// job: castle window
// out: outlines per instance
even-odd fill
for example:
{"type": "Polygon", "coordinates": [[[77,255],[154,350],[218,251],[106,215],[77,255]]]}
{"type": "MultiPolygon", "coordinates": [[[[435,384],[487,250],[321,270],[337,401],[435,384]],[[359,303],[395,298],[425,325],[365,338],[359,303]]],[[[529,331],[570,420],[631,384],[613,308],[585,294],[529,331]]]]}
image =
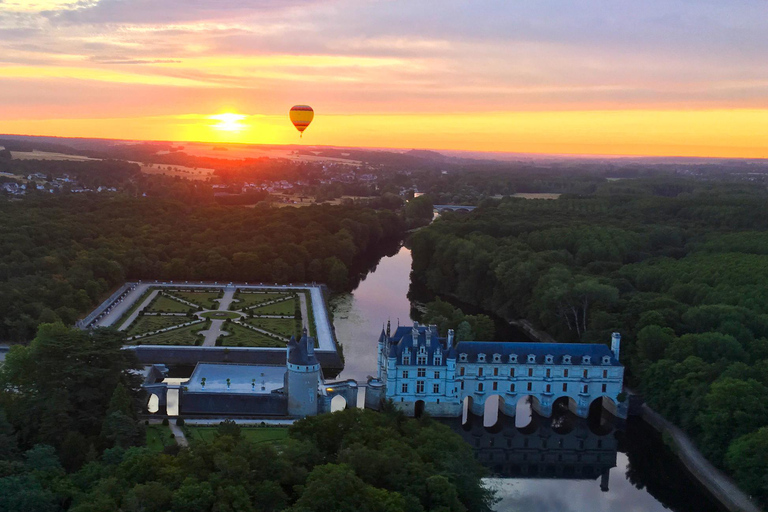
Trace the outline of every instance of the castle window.
{"type": "Polygon", "coordinates": [[[486,354],[482,353],[481,353],[479,354],[478,355],[478,362],[485,362],[486,360],[486,354]]]}
{"type": "Polygon", "coordinates": [[[498,390],[498,382],[493,382],[492,387],[492,388],[494,391],[498,390]]]}
{"type": "Polygon", "coordinates": [[[477,387],[477,391],[484,391],[484,384],[482,383],[478,383],[477,387]]]}
{"type": "Polygon", "coordinates": [[[494,367],[493,370],[493,374],[494,376],[498,376],[499,374],[499,369],[498,367],[494,367]]]}
{"type": "Polygon", "coordinates": [[[510,392],[515,392],[515,384],[513,383],[511,384],[510,385],[510,392]]]}
{"type": "Polygon", "coordinates": [[[518,361],[517,355],[515,354],[511,354],[509,357],[509,362],[512,363],[517,363],[518,361]]]}
{"type": "Polygon", "coordinates": [[[607,378],[608,376],[608,372],[609,371],[605,370],[603,372],[603,378],[607,378]]]}
{"type": "Polygon", "coordinates": [[[403,383],[402,386],[402,393],[408,393],[408,385],[407,383],[403,383]]]}
{"type": "Polygon", "coordinates": [[[407,379],[409,374],[409,372],[407,370],[402,372],[402,378],[407,379]]]}
{"type": "Polygon", "coordinates": [[[439,384],[433,384],[433,393],[437,394],[438,392],[439,394],[439,384]]]}
{"type": "Polygon", "coordinates": [[[529,382],[527,385],[527,389],[528,391],[532,391],[532,383],[529,382]]]}
{"type": "Polygon", "coordinates": [[[405,365],[410,365],[410,354],[406,352],[407,353],[403,353],[402,358],[402,364],[405,365]]]}
{"type": "Polygon", "coordinates": [[[417,356],[417,360],[416,364],[419,365],[426,365],[427,363],[427,355],[425,354],[420,354],[417,356]]]}
{"type": "Polygon", "coordinates": [[[587,394],[588,392],[588,384],[587,386],[586,384],[582,386],[582,393],[587,394]]]}
{"type": "Polygon", "coordinates": [[[529,354],[527,359],[528,363],[535,363],[536,361],[536,356],[532,354],[529,354]]]}
{"type": "Polygon", "coordinates": [[[546,376],[547,378],[551,377],[551,370],[552,369],[548,368],[546,370],[546,376]]]}
{"type": "Polygon", "coordinates": [[[570,355],[566,355],[564,356],[563,357],[563,363],[566,364],[571,364],[571,357],[570,355]]]}
{"type": "Polygon", "coordinates": [[[565,377],[565,378],[569,377],[569,371],[568,369],[564,369],[563,373],[563,377],[565,377]]]}
{"type": "Polygon", "coordinates": [[[484,371],[483,367],[479,367],[478,370],[478,376],[483,376],[483,371],[484,371]]]}
{"type": "Polygon", "coordinates": [[[439,379],[440,377],[440,373],[439,371],[435,371],[434,373],[434,377],[435,379],[439,379]]]}
{"type": "Polygon", "coordinates": [[[436,366],[442,365],[442,357],[439,355],[435,355],[433,364],[436,366]]]}
{"type": "Polygon", "coordinates": [[[563,392],[567,392],[567,383],[563,383],[563,392]]]}
{"type": "Polygon", "coordinates": [[[533,376],[533,368],[529,368],[528,371],[528,376],[531,377],[533,376]]]}
{"type": "Polygon", "coordinates": [[[422,378],[426,376],[426,369],[424,368],[418,368],[417,371],[417,377],[418,377],[422,378]]]}
{"type": "Polygon", "coordinates": [[[602,392],[605,393],[607,392],[607,386],[606,384],[602,384],[602,392]]]}
{"type": "Polygon", "coordinates": [[[546,363],[552,364],[553,362],[553,356],[551,355],[547,355],[546,358],[546,363]]]}
{"type": "Polygon", "coordinates": [[[493,362],[497,363],[501,361],[501,355],[499,354],[494,354],[493,357],[493,362]]]}
{"type": "Polygon", "coordinates": [[[583,378],[588,378],[588,369],[584,369],[583,372],[583,378]]]}
{"type": "Polygon", "coordinates": [[[467,360],[467,354],[465,353],[461,353],[459,356],[459,360],[463,362],[466,362],[467,360]]]}
{"type": "Polygon", "coordinates": [[[602,361],[604,365],[610,364],[610,356],[604,356],[602,361]]]}
{"type": "Polygon", "coordinates": [[[546,386],[546,393],[550,393],[551,391],[551,386],[552,385],[548,384],[546,386]]]}
{"type": "Polygon", "coordinates": [[[590,356],[583,356],[582,359],[582,364],[590,364],[590,360],[591,360],[590,356]]]}
{"type": "Polygon", "coordinates": [[[464,382],[463,380],[460,384],[460,389],[463,390],[464,390],[464,382]]]}
{"type": "Polygon", "coordinates": [[[419,394],[423,394],[425,391],[425,385],[424,381],[417,381],[416,386],[416,393],[419,394]]]}
{"type": "Polygon", "coordinates": [[[460,376],[464,376],[465,374],[465,367],[460,367],[459,370],[459,374],[460,376]]]}

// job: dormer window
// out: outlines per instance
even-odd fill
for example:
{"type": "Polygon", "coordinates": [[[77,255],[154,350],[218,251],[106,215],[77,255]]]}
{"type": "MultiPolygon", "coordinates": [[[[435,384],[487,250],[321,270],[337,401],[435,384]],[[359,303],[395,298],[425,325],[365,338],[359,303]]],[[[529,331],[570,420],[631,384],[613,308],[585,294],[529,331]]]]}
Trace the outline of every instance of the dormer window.
{"type": "Polygon", "coordinates": [[[602,360],[602,364],[605,365],[611,364],[610,363],[610,356],[604,356],[602,360]]]}
{"type": "Polygon", "coordinates": [[[433,364],[437,366],[442,365],[442,356],[438,353],[437,352],[434,356],[434,360],[433,364]]]}
{"type": "Polygon", "coordinates": [[[466,362],[467,360],[467,355],[466,353],[463,353],[459,354],[459,360],[463,362],[466,362]]]}
{"type": "Polygon", "coordinates": [[[406,351],[403,352],[402,357],[402,364],[405,365],[410,365],[410,360],[411,362],[410,356],[410,352],[406,350],[406,351]]]}
{"type": "Polygon", "coordinates": [[[582,364],[590,364],[591,359],[590,356],[586,355],[582,357],[582,364]]]}
{"type": "Polygon", "coordinates": [[[517,363],[518,361],[518,356],[515,354],[511,354],[509,357],[509,362],[512,363],[517,363]]]}
{"type": "Polygon", "coordinates": [[[494,354],[493,357],[493,361],[494,363],[498,363],[501,362],[501,355],[499,354],[494,354]]]}
{"type": "Polygon", "coordinates": [[[479,354],[478,355],[478,362],[485,362],[486,360],[486,354],[482,353],[481,353],[479,354]]]}
{"type": "Polygon", "coordinates": [[[546,363],[550,364],[553,363],[553,359],[554,359],[552,355],[547,355],[545,359],[546,363]]]}
{"type": "Polygon", "coordinates": [[[529,354],[527,358],[527,362],[530,363],[535,363],[536,361],[536,356],[532,354],[529,354]]]}
{"type": "Polygon", "coordinates": [[[571,356],[569,355],[564,355],[563,358],[563,364],[571,364],[571,356]]]}

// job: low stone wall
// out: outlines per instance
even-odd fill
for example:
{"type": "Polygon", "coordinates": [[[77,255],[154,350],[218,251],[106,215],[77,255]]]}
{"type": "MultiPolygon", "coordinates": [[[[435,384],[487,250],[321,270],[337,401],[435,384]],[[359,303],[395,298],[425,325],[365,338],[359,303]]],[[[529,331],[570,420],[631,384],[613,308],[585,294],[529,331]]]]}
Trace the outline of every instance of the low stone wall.
{"type": "Polygon", "coordinates": [[[727,509],[732,512],[761,512],[760,508],[755,505],[730,479],[711,464],[698,450],[687,436],[677,427],[644,404],[641,409],[641,418],[662,434],[667,434],[674,442],[673,449],[677,456],[692,475],[727,509]]]}
{"type": "Polygon", "coordinates": [[[180,389],[179,396],[179,416],[192,415],[227,415],[244,416],[257,414],[267,416],[287,416],[287,398],[283,395],[274,393],[267,395],[255,395],[239,393],[208,393],[186,392],[180,389]]]}

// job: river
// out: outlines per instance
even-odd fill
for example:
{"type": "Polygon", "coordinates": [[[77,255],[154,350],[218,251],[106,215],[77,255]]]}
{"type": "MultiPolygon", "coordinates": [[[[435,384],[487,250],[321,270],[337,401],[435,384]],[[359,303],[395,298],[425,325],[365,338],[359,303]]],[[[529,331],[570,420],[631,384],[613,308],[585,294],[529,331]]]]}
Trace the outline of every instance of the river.
{"type": "MultiPolygon", "coordinates": [[[[586,422],[576,420],[565,430],[552,427],[553,421],[539,418],[539,428],[520,430],[514,424],[514,420],[506,419],[491,429],[483,427],[482,419],[474,418],[469,427],[462,427],[460,421],[445,421],[473,446],[480,461],[489,468],[493,477],[485,481],[496,490],[500,500],[494,509],[500,511],[548,512],[660,512],[668,509],[677,512],[722,512],[719,504],[695,482],[663,443],[659,435],[640,420],[632,418],[619,430],[595,433],[586,422]]],[[[331,301],[336,337],[344,348],[346,366],[338,378],[364,380],[376,370],[376,342],[383,326],[390,320],[393,325],[411,323],[411,305],[407,296],[410,284],[411,250],[401,247],[372,265],[353,292],[334,296],[331,301]]]]}

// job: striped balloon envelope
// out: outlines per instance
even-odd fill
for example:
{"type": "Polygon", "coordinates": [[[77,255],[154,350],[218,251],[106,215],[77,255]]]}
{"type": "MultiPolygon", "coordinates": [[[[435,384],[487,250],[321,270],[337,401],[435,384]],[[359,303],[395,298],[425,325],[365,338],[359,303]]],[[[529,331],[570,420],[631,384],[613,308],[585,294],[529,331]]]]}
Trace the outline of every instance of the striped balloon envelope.
{"type": "Polygon", "coordinates": [[[295,105],[290,109],[289,116],[291,121],[297,130],[303,135],[303,131],[307,128],[313,119],[314,115],[313,109],[307,105],[295,105]]]}

